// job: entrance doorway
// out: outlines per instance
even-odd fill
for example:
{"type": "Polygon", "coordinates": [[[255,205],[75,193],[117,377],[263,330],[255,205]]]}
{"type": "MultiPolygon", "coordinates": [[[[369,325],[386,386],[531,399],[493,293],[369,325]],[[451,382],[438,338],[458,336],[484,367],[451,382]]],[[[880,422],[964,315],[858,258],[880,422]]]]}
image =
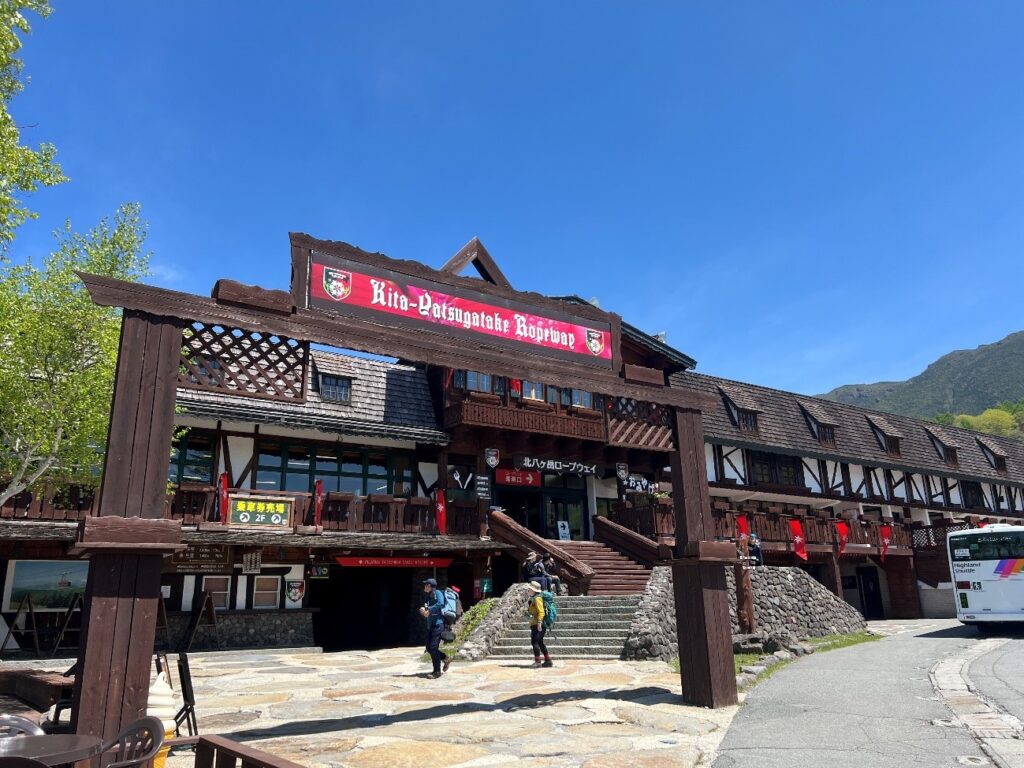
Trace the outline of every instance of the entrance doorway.
{"type": "Polygon", "coordinates": [[[356,568],[331,565],[328,579],[311,579],[308,583],[309,605],[317,610],[313,615],[314,643],[327,651],[382,648],[402,645],[410,641],[410,630],[414,616],[413,603],[416,586],[413,581],[413,571],[408,569],[356,568]]]}
{"type": "Polygon", "coordinates": [[[881,593],[881,586],[877,570],[873,567],[867,566],[857,567],[857,575],[858,585],[864,617],[868,619],[884,619],[884,610],[881,593]]]}
{"type": "Polygon", "coordinates": [[[546,537],[552,539],[560,539],[559,522],[564,523],[568,525],[571,540],[581,540],[586,538],[586,526],[584,517],[585,499],[577,496],[545,495],[545,507],[546,537]]]}

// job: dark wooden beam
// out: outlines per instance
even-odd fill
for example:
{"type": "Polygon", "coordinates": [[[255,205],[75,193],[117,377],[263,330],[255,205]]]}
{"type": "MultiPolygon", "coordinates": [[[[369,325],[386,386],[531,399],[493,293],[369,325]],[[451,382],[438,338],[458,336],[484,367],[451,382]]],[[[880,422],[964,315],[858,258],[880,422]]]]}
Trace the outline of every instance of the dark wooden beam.
{"type": "Polygon", "coordinates": [[[163,519],[166,490],[166,471],[172,431],[183,321],[129,310],[124,313],[102,486],[97,501],[98,517],[83,521],[75,551],[91,556],[82,621],[82,631],[74,693],[73,724],[77,732],[109,739],[123,727],[145,715],[147,702],[163,554],[175,550],[180,542],[180,523],[163,519]]]}
{"type": "Polygon", "coordinates": [[[471,262],[481,278],[489,283],[512,290],[512,286],[482,243],[479,238],[474,237],[455,254],[439,271],[458,276],[471,262]]]}
{"type": "Polygon", "coordinates": [[[552,384],[682,408],[711,408],[718,398],[686,390],[627,382],[611,370],[547,358],[524,351],[514,354],[479,343],[471,343],[437,332],[422,330],[414,334],[359,318],[333,316],[320,311],[300,309],[288,317],[264,310],[219,304],[210,298],[83,273],[81,277],[94,302],[102,306],[122,307],[152,314],[226,325],[344,348],[349,348],[447,367],[486,371],[492,374],[541,381],[552,384]]]}
{"type": "Polygon", "coordinates": [[[725,569],[724,565],[700,560],[700,556],[687,556],[715,538],[704,456],[704,434],[700,411],[677,409],[675,419],[678,451],[672,454],[673,499],[676,519],[676,564],[672,565],[683,697],[686,703],[714,708],[734,704],[738,701],[733,662],[731,627],[725,569]]]}

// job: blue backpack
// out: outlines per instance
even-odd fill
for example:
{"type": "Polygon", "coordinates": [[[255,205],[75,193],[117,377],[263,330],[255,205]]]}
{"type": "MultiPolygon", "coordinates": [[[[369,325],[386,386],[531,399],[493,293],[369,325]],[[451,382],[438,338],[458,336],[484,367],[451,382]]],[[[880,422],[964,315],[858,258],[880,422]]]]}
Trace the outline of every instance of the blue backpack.
{"type": "Polygon", "coordinates": [[[450,625],[455,624],[458,618],[459,610],[459,596],[450,588],[446,588],[443,593],[443,601],[442,614],[445,624],[450,625]]]}
{"type": "Polygon", "coordinates": [[[545,613],[543,623],[545,630],[551,629],[557,618],[558,613],[556,600],[554,594],[548,590],[541,593],[545,613]]]}

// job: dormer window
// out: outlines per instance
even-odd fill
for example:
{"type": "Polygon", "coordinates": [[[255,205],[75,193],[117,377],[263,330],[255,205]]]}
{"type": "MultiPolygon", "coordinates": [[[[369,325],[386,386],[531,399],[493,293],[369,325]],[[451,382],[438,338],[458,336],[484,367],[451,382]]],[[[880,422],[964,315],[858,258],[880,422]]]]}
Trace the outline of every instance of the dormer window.
{"type": "Polygon", "coordinates": [[[927,427],[926,430],[933,445],[940,458],[948,465],[954,467],[958,466],[958,446],[951,435],[945,431],[937,427],[927,427]]]}
{"type": "Polygon", "coordinates": [[[808,401],[798,401],[812,435],[824,446],[835,447],[835,421],[823,408],[816,403],[808,401]]]}
{"type": "Polygon", "coordinates": [[[986,459],[995,470],[1000,473],[1007,473],[1007,456],[999,444],[987,438],[978,437],[977,441],[986,459]]]}
{"type": "Polygon", "coordinates": [[[352,378],[334,375],[324,374],[320,374],[319,386],[321,399],[325,401],[347,404],[351,402],[352,378]]]}
{"type": "Polygon", "coordinates": [[[742,409],[738,409],[736,415],[737,425],[741,431],[754,433],[758,432],[758,414],[753,411],[742,409]]]}
{"type": "Polygon", "coordinates": [[[734,387],[719,386],[719,388],[730,417],[734,424],[740,431],[748,433],[755,433],[759,432],[758,416],[761,410],[759,403],[745,392],[734,387]]]}
{"type": "Polygon", "coordinates": [[[888,421],[879,415],[872,415],[867,417],[870,426],[878,442],[881,449],[888,455],[897,457],[900,456],[900,444],[902,435],[896,431],[888,421]]]}

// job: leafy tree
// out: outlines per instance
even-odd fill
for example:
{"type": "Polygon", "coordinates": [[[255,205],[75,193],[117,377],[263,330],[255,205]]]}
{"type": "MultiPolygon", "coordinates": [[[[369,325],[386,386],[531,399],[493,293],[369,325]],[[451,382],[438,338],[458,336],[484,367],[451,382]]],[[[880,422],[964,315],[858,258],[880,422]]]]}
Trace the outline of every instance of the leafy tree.
{"type": "Polygon", "coordinates": [[[966,428],[995,435],[1008,436],[1014,433],[1017,428],[1017,423],[1012,414],[999,408],[990,408],[975,416],[965,415],[957,416],[956,425],[966,428]]]}
{"type": "Polygon", "coordinates": [[[23,62],[16,56],[22,46],[19,34],[24,35],[30,33],[30,25],[23,12],[30,11],[44,18],[51,12],[47,0],[0,0],[0,258],[6,257],[16,228],[27,219],[36,217],[25,205],[22,198],[43,186],[53,186],[66,180],[55,158],[56,150],[53,145],[44,143],[34,149],[21,143],[21,130],[9,112],[9,102],[24,89],[25,82],[22,77],[23,62]]]}
{"type": "Polygon", "coordinates": [[[947,426],[954,426],[956,423],[956,415],[948,412],[943,412],[935,415],[931,420],[937,424],[947,426]]]}
{"type": "Polygon", "coordinates": [[[69,223],[55,234],[58,248],[39,265],[0,264],[0,425],[0,504],[50,475],[91,487],[98,482],[107,431],[119,340],[119,311],[94,305],[75,272],[84,271],[133,281],[148,273],[148,255],[142,252],[146,232],[138,205],[124,205],[118,211],[112,224],[106,218],[87,235],[72,233],[69,223]]]}

